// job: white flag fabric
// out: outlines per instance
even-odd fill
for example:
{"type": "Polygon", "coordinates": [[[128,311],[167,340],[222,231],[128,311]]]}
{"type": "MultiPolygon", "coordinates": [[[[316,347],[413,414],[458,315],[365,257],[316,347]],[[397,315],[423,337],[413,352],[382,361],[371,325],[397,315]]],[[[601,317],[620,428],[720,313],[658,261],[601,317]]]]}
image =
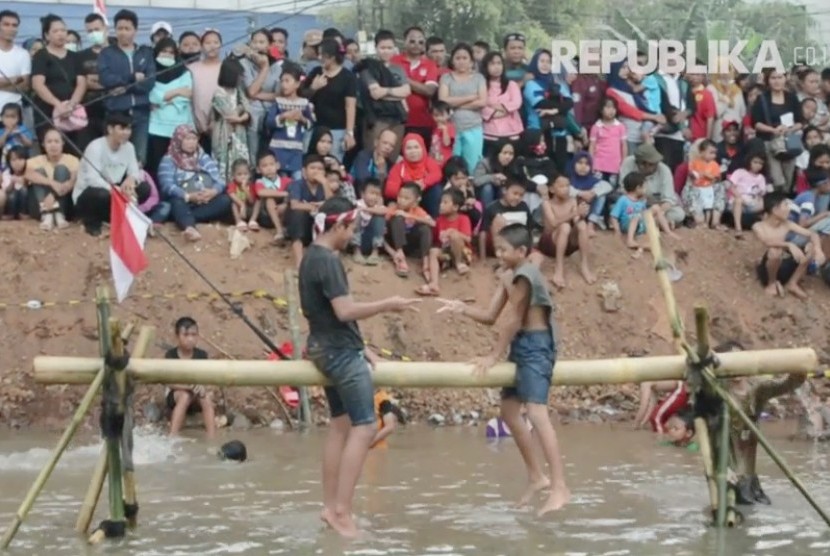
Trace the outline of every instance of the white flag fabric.
{"type": "Polygon", "coordinates": [[[113,188],[111,192],[111,233],[110,260],[117,299],[119,303],[125,299],[136,275],[148,266],[144,250],[145,241],[152,223],[134,204],[129,202],[119,191],[113,188]]]}

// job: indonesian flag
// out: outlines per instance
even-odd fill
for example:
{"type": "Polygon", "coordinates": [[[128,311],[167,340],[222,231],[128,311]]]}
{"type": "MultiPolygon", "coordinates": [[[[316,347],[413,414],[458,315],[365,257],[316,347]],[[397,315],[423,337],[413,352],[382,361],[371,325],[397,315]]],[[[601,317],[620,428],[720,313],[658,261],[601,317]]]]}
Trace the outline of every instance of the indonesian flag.
{"type": "Polygon", "coordinates": [[[104,18],[105,24],[107,21],[107,17],[106,13],[107,11],[106,7],[105,0],[93,0],[93,11],[104,18]]]}
{"type": "Polygon", "coordinates": [[[144,251],[144,246],[151,222],[133,203],[129,203],[119,190],[112,188],[111,193],[111,233],[110,260],[118,303],[125,299],[136,275],[148,266],[144,251]]]}

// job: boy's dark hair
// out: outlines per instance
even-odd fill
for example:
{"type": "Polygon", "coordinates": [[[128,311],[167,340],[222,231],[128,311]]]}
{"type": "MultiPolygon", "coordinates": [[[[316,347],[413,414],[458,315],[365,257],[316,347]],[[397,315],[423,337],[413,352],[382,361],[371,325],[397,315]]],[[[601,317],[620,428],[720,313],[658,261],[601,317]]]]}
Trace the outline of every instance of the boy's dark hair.
{"type": "Polygon", "coordinates": [[[490,46],[487,42],[482,40],[478,40],[473,43],[473,47],[478,47],[482,49],[486,52],[490,52],[490,46]]]}
{"type": "Polygon", "coordinates": [[[401,190],[406,190],[411,191],[414,195],[416,199],[420,199],[422,194],[420,185],[411,181],[402,183],[401,190]]]}
{"type": "Polygon", "coordinates": [[[451,187],[442,193],[442,197],[448,197],[454,207],[458,209],[464,204],[466,199],[465,195],[462,191],[455,187],[451,187]]]}
{"type": "Polygon", "coordinates": [[[815,126],[811,125],[808,125],[803,128],[802,133],[802,142],[805,147],[806,147],[806,138],[808,134],[812,132],[816,132],[820,134],[820,136],[822,132],[815,126]]]}
{"type": "MultiPolygon", "coordinates": [[[[339,215],[354,210],[354,204],[347,198],[337,196],[339,197],[332,197],[325,201],[320,207],[319,212],[328,216],[339,215]]],[[[324,231],[329,231],[337,224],[336,219],[329,220],[331,219],[325,218],[324,231]]]]}
{"type": "Polygon", "coordinates": [[[425,45],[427,50],[433,46],[438,45],[443,45],[445,44],[444,40],[440,37],[434,35],[426,38],[426,45],[425,45]]]}
{"type": "Polygon", "coordinates": [[[244,74],[244,69],[239,60],[233,57],[228,57],[221,64],[217,83],[219,87],[230,89],[234,89],[238,87],[244,74]]]}
{"type": "Polygon", "coordinates": [[[526,255],[530,254],[533,244],[533,239],[529,228],[522,224],[518,223],[515,223],[504,226],[499,233],[499,237],[503,238],[506,242],[514,248],[517,249],[524,247],[526,251],[526,255]]]}
{"type": "Polygon", "coordinates": [[[238,440],[232,440],[222,445],[218,455],[223,460],[228,460],[242,462],[246,461],[247,457],[247,450],[245,444],[238,440]]]}
{"type": "Polygon", "coordinates": [[[104,17],[97,13],[90,13],[85,17],[84,22],[86,24],[92,23],[98,21],[105,23],[104,17]]]}
{"type": "Polygon", "coordinates": [[[274,27],[269,30],[269,34],[271,37],[275,34],[279,33],[283,35],[286,39],[286,41],[289,37],[289,33],[285,28],[279,27],[274,27]]]}
{"type": "Polygon", "coordinates": [[[10,102],[2,106],[2,109],[0,109],[0,115],[5,114],[7,111],[12,110],[16,112],[19,122],[17,123],[22,124],[22,108],[18,103],[10,102]]]}
{"type": "Polygon", "coordinates": [[[764,195],[763,200],[763,212],[766,214],[770,214],[779,206],[783,203],[788,201],[788,195],[782,191],[774,191],[764,195]]]}
{"type": "Polygon", "coordinates": [[[709,139],[703,139],[698,146],[698,152],[703,153],[707,150],[711,148],[717,149],[717,146],[715,142],[709,139]]]}
{"type": "Polygon", "coordinates": [[[175,334],[177,335],[184,331],[194,328],[198,328],[198,324],[193,318],[185,316],[180,318],[175,322],[174,327],[175,334]]]}
{"type": "Polygon", "coordinates": [[[830,67],[825,67],[821,72],[821,77],[822,81],[830,81],[830,67]]]}
{"type": "Polygon", "coordinates": [[[805,97],[800,103],[802,107],[806,104],[811,102],[817,105],[817,100],[811,97],[805,97]]]}
{"type": "Polygon", "coordinates": [[[303,169],[314,163],[321,163],[325,168],[325,162],[324,158],[320,155],[315,153],[308,153],[303,158],[303,169]]]}
{"type": "Polygon", "coordinates": [[[451,108],[449,104],[443,101],[437,100],[432,102],[431,107],[431,112],[447,113],[451,113],[451,108]]]}
{"type": "Polygon", "coordinates": [[[687,430],[692,432],[693,435],[695,433],[694,420],[694,412],[690,407],[685,407],[676,412],[674,416],[680,419],[684,424],[687,430]]]}
{"type": "Polygon", "coordinates": [[[505,191],[511,187],[521,187],[522,189],[526,189],[524,183],[518,178],[508,176],[508,179],[504,186],[505,191]]]}
{"type": "Polygon", "coordinates": [[[231,166],[231,173],[235,173],[240,167],[245,167],[250,169],[249,163],[246,159],[240,158],[234,161],[231,166]]]}
{"type": "Polygon", "coordinates": [[[830,146],[824,143],[820,143],[812,147],[809,152],[809,166],[812,167],[814,166],[814,162],[819,158],[823,156],[830,156],[830,146]]]}
{"type": "Polygon", "coordinates": [[[133,119],[125,112],[116,111],[108,113],[105,120],[105,128],[114,127],[132,128],[133,119]]]}
{"type": "Polygon", "coordinates": [[[201,37],[196,33],[192,31],[185,31],[179,35],[178,42],[179,44],[186,38],[191,36],[197,38],[201,43],[201,37]]]}
{"type": "Polygon", "coordinates": [[[296,81],[301,81],[304,73],[302,67],[295,63],[289,61],[285,61],[282,66],[281,74],[287,74],[293,77],[296,81]]]}
{"type": "Polygon", "coordinates": [[[117,26],[118,22],[123,20],[131,22],[133,26],[137,29],[138,27],[138,17],[136,13],[130,10],[124,9],[118,11],[115,15],[113,19],[113,24],[117,26]]]}
{"type": "Polygon", "coordinates": [[[634,192],[638,187],[644,185],[645,181],[645,177],[642,173],[638,172],[632,172],[627,174],[623,180],[623,184],[624,190],[628,193],[634,192]]]}
{"type": "Polygon", "coordinates": [[[367,188],[372,187],[376,188],[382,191],[383,187],[380,181],[376,178],[367,178],[363,183],[363,189],[364,193],[367,188]]]}
{"type": "Polygon", "coordinates": [[[728,340],[714,347],[713,351],[717,353],[723,353],[739,351],[744,351],[745,347],[737,340],[728,340]]]}
{"type": "Polygon", "coordinates": [[[385,29],[380,29],[382,30],[377,31],[374,37],[374,43],[376,47],[380,42],[385,41],[391,41],[395,44],[395,36],[393,32],[389,30],[385,29]]]}
{"type": "Polygon", "coordinates": [[[448,181],[452,177],[460,173],[466,176],[469,176],[469,171],[465,158],[458,156],[453,156],[446,161],[443,171],[443,177],[444,181],[448,181]]]}
{"type": "Polygon", "coordinates": [[[278,159],[276,155],[271,151],[266,149],[267,150],[262,150],[258,153],[256,157],[256,161],[257,165],[263,160],[268,157],[272,157],[276,160],[278,161],[278,159]]]}
{"type": "Polygon", "coordinates": [[[335,175],[339,178],[341,178],[341,173],[336,169],[332,167],[327,167],[325,171],[325,176],[335,175]]]}
{"type": "Polygon", "coordinates": [[[20,18],[18,13],[11,10],[3,10],[1,11],[0,12],[0,20],[7,18],[11,18],[16,20],[19,25],[20,21],[20,18]]]}

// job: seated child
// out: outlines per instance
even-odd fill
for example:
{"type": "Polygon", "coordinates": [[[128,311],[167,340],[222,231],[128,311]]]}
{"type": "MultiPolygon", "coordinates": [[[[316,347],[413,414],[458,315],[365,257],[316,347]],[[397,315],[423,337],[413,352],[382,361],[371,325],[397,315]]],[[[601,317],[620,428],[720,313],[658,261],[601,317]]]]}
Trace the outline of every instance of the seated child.
{"type": "Polygon", "coordinates": [[[743,234],[743,227],[753,225],[763,212],[763,196],[773,189],[767,183],[765,173],[766,158],[765,154],[760,152],[749,155],[746,159],[746,168],[740,168],[729,176],[727,184],[729,196],[728,206],[733,215],[736,237],[741,238],[743,234]]]}
{"type": "Polygon", "coordinates": [[[398,424],[406,425],[406,418],[400,407],[393,402],[391,398],[385,390],[377,390],[374,397],[375,411],[378,421],[378,430],[375,435],[369,449],[379,448],[383,448],[387,446],[386,440],[395,430],[398,424]]]}
{"type": "Polygon", "coordinates": [[[432,103],[432,114],[435,124],[431,140],[429,156],[436,161],[442,168],[453,155],[454,146],[456,138],[455,124],[451,120],[452,109],[446,102],[440,101],[436,101],[432,103]]]}
{"type": "Polygon", "coordinates": [[[20,145],[11,148],[5,153],[5,167],[0,178],[0,215],[5,219],[19,219],[28,217],[28,193],[24,176],[28,157],[28,150],[20,145]]]}
{"type": "Polygon", "coordinates": [[[417,295],[436,296],[440,294],[439,279],[442,267],[454,266],[458,273],[463,276],[469,272],[472,261],[472,227],[468,216],[461,211],[464,201],[464,195],[458,188],[450,188],[442,193],[440,208],[440,214],[436,222],[434,230],[434,243],[429,252],[429,282],[416,289],[417,295]]]}
{"type": "Polygon", "coordinates": [[[337,196],[346,198],[354,204],[356,201],[356,196],[354,187],[350,181],[344,180],[339,169],[329,168],[325,171],[326,199],[337,196]]]}
{"type": "Polygon", "coordinates": [[[518,223],[527,226],[532,226],[532,219],[529,207],[523,199],[526,191],[523,181],[516,179],[509,179],[503,189],[502,196],[485,208],[481,229],[479,233],[479,255],[482,261],[487,257],[488,253],[494,253],[494,239],[506,225],[518,223]]]}
{"type": "Polygon", "coordinates": [[[640,172],[632,172],[623,178],[623,187],[625,194],[618,199],[610,213],[611,226],[617,236],[621,237],[625,234],[625,243],[628,248],[640,251],[648,248],[647,242],[639,243],[636,238],[646,233],[646,227],[643,218],[643,214],[647,206],[645,190],[645,177],[640,172]]]}
{"type": "Polygon", "coordinates": [[[721,171],[721,180],[726,180],[728,175],[736,171],[741,163],[741,131],[739,122],[731,120],[724,120],[722,123],[722,132],[723,140],[717,144],[717,159],[720,165],[721,171]]]}
{"type": "Polygon", "coordinates": [[[429,260],[429,252],[432,242],[432,230],[435,226],[435,222],[429,214],[419,205],[421,198],[421,188],[416,182],[404,182],[398,194],[397,203],[390,204],[387,215],[387,237],[386,250],[394,262],[396,275],[404,278],[409,276],[409,268],[405,257],[409,255],[421,261],[423,275],[427,283],[431,283],[429,260]]]}
{"type": "Polygon", "coordinates": [[[808,125],[802,130],[802,142],[804,149],[800,155],[795,160],[796,168],[802,172],[806,170],[810,167],[810,150],[815,146],[823,143],[823,136],[821,131],[814,126],[808,125]]]}
{"type": "Polygon", "coordinates": [[[758,277],[768,295],[783,296],[786,291],[801,299],[806,299],[807,295],[799,284],[812,260],[819,265],[825,264],[825,257],[818,234],[804,228],[789,220],[790,202],[783,192],[771,192],[764,195],[764,219],[752,226],[753,232],[766,248],[765,252],[757,268],[758,277]],[[805,245],[803,251],[798,242],[805,245]]]}
{"type": "Polygon", "coordinates": [[[683,188],[682,199],[687,213],[693,217],[696,224],[700,225],[707,223],[712,228],[724,230],[721,219],[726,203],[725,187],[721,180],[721,167],[716,160],[717,150],[715,143],[707,139],[696,142],[691,151],[689,165],[689,183],[683,188]]]}
{"type": "Polygon", "coordinates": [[[231,169],[232,180],[227,187],[227,192],[232,201],[232,210],[237,229],[242,230],[259,230],[257,220],[261,205],[252,190],[251,183],[251,173],[249,163],[244,159],[239,159],[233,162],[231,169]]]}
{"type": "Polygon", "coordinates": [[[699,451],[699,445],[694,439],[695,434],[694,417],[691,409],[687,407],[679,411],[673,415],[667,420],[665,428],[668,444],[678,447],[684,448],[691,452],[695,452],[699,451]]]}
{"type": "MultiPolygon", "coordinates": [[[[202,385],[168,385],[165,395],[167,406],[171,411],[170,436],[178,434],[184,424],[186,415],[194,413],[200,409],[203,416],[207,437],[212,438],[216,434],[215,414],[212,400],[209,392],[202,385]]],[[[177,342],[177,347],[172,348],[165,353],[165,359],[184,359],[203,360],[208,359],[208,353],[196,347],[199,333],[197,322],[189,317],[181,317],[176,322],[174,326],[177,342]]]]}
{"type": "MultiPolygon", "coordinates": [[[[276,231],[273,242],[281,242],[285,237],[282,221],[286,211],[286,200],[289,195],[287,190],[292,180],[279,174],[280,164],[275,155],[269,151],[264,151],[257,156],[257,168],[260,176],[253,184],[253,195],[257,202],[264,200],[265,209],[269,219],[276,231]]],[[[260,228],[255,221],[253,226],[249,225],[254,232],[260,228]]],[[[252,214],[258,219],[260,215],[260,210],[252,214]]]]}
{"type": "Polygon", "coordinates": [[[312,214],[316,213],[325,200],[325,169],[323,159],[319,154],[307,154],[303,160],[303,178],[292,182],[288,187],[288,204],[285,214],[285,236],[291,243],[293,259],[298,268],[302,259],[304,247],[310,245],[314,236],[314,222],[312,214]]]}
{"type": "Polygon", "coordinates": [[[589,234],[593,236],[596,232],[596,228],[606,229],[604,213],[607,196],[613,189],[610,183],[606,182],[594,173],[592,156],[587,152],[583,151],[575,154],[568,168],[568,174],[572,191],[579,201],[589,204],[590,208],[587,218],[589,234]]]}
{"type": "Polygon", "coordinates": [[[445,184],[442,190],[446,191],[452,188],[456,188],[464,194],[464,202],[461,207],[461,212],[467,215],[474,230],[480,225],[482,215],[481,204],[476,200],[474,183],[469,174],[465,160],[461,157],[453,156],[446,163],[443,170],[443,175],[445,184]]]}
{"type": "MultiPolygon", "coordinates": [[[[824,211],[819,208],[821,198],[830,195],[830,174],[821,169],[815,168],[805,172],[808,181],[809,189],[798,195],[791,205],[790,219],[801,227],[818,234],[824,251],[830,248],[830,212],[824,204],[824,211]]],[[[803,249],[809,240],[803,236],[793,238],[793,242],[803,249]]]]}
{"type": "Polygon", "coordinates": [[[381,262],[378,253],[379,248],[383,247],[386,230],[386,224],[385,220],[388,210],[382,203],[382,187],[379,181],[373,177],[365,180],[362,198],[356,201],[356,207],[361,211],[356,223],[355,230],[352,240],[352,244],[355,248],[354,259],[355,263],[370,266],[376,266],[381,262]]]}
{"type": "Polygon", "coordinates": [[[9,150],[14,147],[24,147],[29,150],[34,144],[34,137],[32,133],[23,123],[22,110],[20,105],[16,103],[8,103],[4,105],[0,111],[0,170],[6,169],[4,165],[9,150]]]}
{"type": "Polygon", "coordinates": [[[555,269],[553,279],[554,285],[559,289],[566,287],[564,268],[565,258],[578,250],[581,255],[581,274],[588,285],[597,281],[589,266],[588,260],[589,248],[589,230],[586,220],[589,210],[589,204],[570,196],[571,185],[567,177],[563,175],[554,179],[549,194],[543,203],[544,227],[538,247],[543,254],[555,258],[555,269]]]}

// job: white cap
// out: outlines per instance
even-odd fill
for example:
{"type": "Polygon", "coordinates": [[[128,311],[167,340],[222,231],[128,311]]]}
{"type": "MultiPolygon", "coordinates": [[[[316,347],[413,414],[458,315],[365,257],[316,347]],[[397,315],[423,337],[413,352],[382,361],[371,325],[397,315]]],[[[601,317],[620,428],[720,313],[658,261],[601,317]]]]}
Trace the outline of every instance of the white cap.
{"type": "Polygon", "coordinates": [[[165,21],[158,21],[153,24],[151,28],[151,36],[155,35],[158,31],[163,30],[170,34],[171,36],[173,32],[171,24],[165,21]]]}

